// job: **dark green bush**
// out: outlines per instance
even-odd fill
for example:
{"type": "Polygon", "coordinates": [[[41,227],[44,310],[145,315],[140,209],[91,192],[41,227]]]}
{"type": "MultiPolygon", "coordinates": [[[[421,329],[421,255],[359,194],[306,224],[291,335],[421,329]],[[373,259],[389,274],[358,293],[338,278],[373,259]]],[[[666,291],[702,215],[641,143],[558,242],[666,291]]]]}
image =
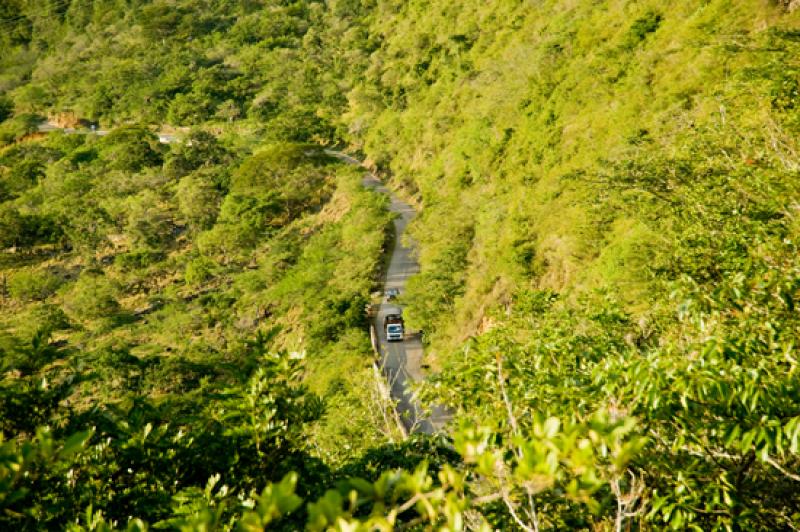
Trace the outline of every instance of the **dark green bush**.
{"type": "Polygon", "coordinates": [[[116,298],[117,292],[116,285],[104,276],[89,272],[84,272],[65,296],[65,301],[64,305],[67,311],[78,320],[92,320],[112,317],[119,311],[120,306],[116,298]]]}
{"type": "Polygon", "coordinates": [[[147,249],[135,250],[117,255],[114,260],[116,265],[122,269],[128,271],[132,271],[145,268],[165,259],[165,254],[163,251],[147,249]]]}
{"type": "Polygon", "coordinates": [[[29,114],[21,114],[7,120],[0,125],[0,145],[5,144],[9,144],[26,136],[36,132],[41,121],[41,117],[37,115],[28,113],[29,114]]]}
{"type": "Polygon", "coordinates": [[[3,122],[12,116],[14,112],[14,105],[13,101],[9,97],[4,95],[0,95],[0,122],[3,122]]]}
{"type": "Polygon", "coordinates": [[[185,282],[191,286],[198,286],[213,278],[214,275],[218,267],[214,261],[206,257],[201,256],[194,259],[187,264],[184,276],[185,282]]]}
{"type": "Polygon", "coordinates": [[[57,243],[63,236],[63,230],[58,221],[51,216],[40,214],[23,214],[6,202],[6,204],[0,204],[0,248],[17,247],[28,247],[40,244],[57,243]]]}
{"type": "Polygon", "coordinates": [[[156,135],[145,128],[133,126],[128,126],[116,129],[102,139],[98,144],[101,155],[111,168],[131,172],[136,172],[144,168],[161,165],[163,160],[162,155],[163,149],[159,143],[156,135]]]}
{"type": "Polygon", "coordinates": [[[646,39],[648,35],[654,32],[660,27],[663,17],[661,14],[655,11],[649,11],[634,21],[629,30],[624,42],[624,46],[629,49],[633,49],[646,39]]]}
{"type": "Polygon", "coordinates": [[[64,283],[63,279],[52,273],[45,270],[22,270],[14,273],[8,281],[8,289],[11,296],[21,301],[43,300],[53,294],[64,283]]]}

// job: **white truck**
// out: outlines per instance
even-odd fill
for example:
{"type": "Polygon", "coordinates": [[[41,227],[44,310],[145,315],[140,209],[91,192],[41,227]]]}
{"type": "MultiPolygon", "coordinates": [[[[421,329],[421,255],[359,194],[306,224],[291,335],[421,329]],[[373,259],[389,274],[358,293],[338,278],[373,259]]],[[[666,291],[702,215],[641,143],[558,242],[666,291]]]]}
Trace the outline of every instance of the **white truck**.
{"type": "Polygon", "coordinates": [[[383,325],[386,338],[387,341],[402,341],[404,337],[404,324],[402,316],[399,314],[387,314],[384,318],[383,325]]]}

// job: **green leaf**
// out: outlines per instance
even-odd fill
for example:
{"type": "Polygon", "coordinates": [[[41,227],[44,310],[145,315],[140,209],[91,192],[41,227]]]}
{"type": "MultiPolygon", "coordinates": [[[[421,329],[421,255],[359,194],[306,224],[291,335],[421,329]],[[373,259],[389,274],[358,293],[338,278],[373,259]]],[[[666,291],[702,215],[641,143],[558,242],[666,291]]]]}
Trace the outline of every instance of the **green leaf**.
{"type": "Polygon", "coordinates": [[[62,446],[59,454],[63,457],[67,457],[82,450],[86,443],[94,433],[94,429],[79,432],[72,435],[66,440],[62,446]]]}

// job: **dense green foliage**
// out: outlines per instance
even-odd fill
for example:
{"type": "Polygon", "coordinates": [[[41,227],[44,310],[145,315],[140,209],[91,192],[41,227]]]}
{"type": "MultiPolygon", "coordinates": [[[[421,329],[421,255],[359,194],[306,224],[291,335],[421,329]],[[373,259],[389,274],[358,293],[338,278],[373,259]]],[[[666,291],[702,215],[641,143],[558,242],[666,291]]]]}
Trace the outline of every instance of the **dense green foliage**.
{"type": "MultiPolygon", "coordinates": [[[[411,229],[421,248],[422,271],[405,294],[410,322],[426,331],[430,364],[442,371],[427,392],[475,423],[494,425],[502,405],[495,383],[504,379],[509,403],[525,432],[539,415],[585,420],[599,410],[638,419],[637,433],[650,439],[635,459],[621,497],[637,526],[709,529],[781,529],[799,524],[798,494],[800,395],[796,349],[798,330],[798,144],[798,10],[788,2],[567,2],[439,2],[379,2],[369,33],[382,36],[383,46],[371,56],[365,79],[351,90],[346,118],[355,143],[417,201],[422,213],[411,229]],[[505,364],[504,376],[498,375],[498,356],[505,364]]],[[[539,499],[542,528],[582,527],[621,511],[607,498],[596,517],[547,497],[539,499]]],[[[498,430],[510,431],[507,419],[498,430]]]]}
{"type": "Polygon", "coordinates": [[[231,497],[243,497],[292,471],[301,472],[298,491],[317,493],[335,477],[333,470],[366,449],[389,441],[394,429],[380,421],[380,398],[368,384],[373,381],[362,309],[375,285],[388,218],[382,197],[361,189],[359,173],[332,161],[312,145],[271,144],[248,151],[231,151],[202,130],[188,135],[184,143],[164,147],[144,128],[123,128],[101,138],[52,134],[45,141],[31,141],[5,151],[4,183],[21,183],[2,205],[7,219],[21,219],[19,229],[10,230],[3,261],[0,408],[9,468],[0,521],[6,529],[60,528],[88,510],[120,523],[135,514],[153,522],[177,518],[196,497],[193,486],[203,487],[211,477],[222,479],[231,497]],[[36,178],[19,180],[15,168],[37,162],[36,178]]]}
{"type": "Polygon", "coordinates": [[[800,527],[799,260],[800,9],[790,0],[543,2],[195,0],[9,0],[0,9],[0,233],[0,528],[146,529],[389,529],[394,528],[776,530],[800,527]],[[329,159],[319,145],[350,144],[421,211],[409,229],[419,245],[421,270],[401,296],[410,326],[425,330],[427,363],[435,370],[419,396],[452,408],[449,435],[398,442],[374,387],[363,310],[378,282],[389,221],[384,198],[361,189],[359,172],[329,159]],[[44,116],[61,125],[83,127],[83,134],[37,133],[44,116]],[[155,131],[175,133],[179,141],[164,145],[155,131]],[[90,123],[111,131],[106,135],[87,135],[90,123]]]}
{"type": "MultiPolygon", "coordinates": [[[[320,494],[339,477],[338,468],[361,474],[358,460],[367,449],[376,454],[398,436],[372,372],[363,308],[377,284],[389,220],[384,198],[361,189],[359,173],[325,156],[314,141],[330,141],[335,137],[332,108],[345,101],[333,78],[322,80],[330,55],[322,55],[323,42],[348,29],[344,26],[313,37],[331,15],[319,5],[296,2],[90,2],[80,1],[21,2],[0,5],[0,143],[8,146],[0,154],[0,330],[2,446],[0,528],[29,529],[126,523],[132,515],[171,529],[206,515],[198,510],[213,487],[225,485],[226,511],[213,514],[225,523],[246,511],[241,503],[291,471],[301,473],[295,487],[301,495],[320,494]],[[82,128],[80,134],[36,133],[45,115],[57,125],[82,128]],[[173,125],[179,141],[166,146],[147,124],[173,125]],[[88,134],[90,122],[111,132],[100,136],[88,134]]],[[[408,466],[416,466],[424,453],[411,451],[408,466]]],[[[300,515],[283,525],[291,530],[300,515]]]]}
{"type": "MultiPolygon", "coordinates": [[[[275,139],[333,141],[337,115],[346,98],[337,83],[347,73],[336,69],[342,59],[330,53],[330,48],[344,46],[362,30],[352,28],[365,8],[354,2],[336,3],[331,10],[316,2],[269,0],[193,0],[179,3],[147,0],[47,1],[10,0],[2,5],[0,17],[2,57],[0,63],[0,118],[5,119],[12,100],[19,115],[17,122],[3,124],[0,134],[8,139],[25,135],[22,113],[72,112],[77,116],[106,126],[129,121],[184,126],[208,122],[229,123],[250,117],[263,136],[275,139]]],[[[352,63],[358,57],[351,55],[347,60],[352,63]]]]}

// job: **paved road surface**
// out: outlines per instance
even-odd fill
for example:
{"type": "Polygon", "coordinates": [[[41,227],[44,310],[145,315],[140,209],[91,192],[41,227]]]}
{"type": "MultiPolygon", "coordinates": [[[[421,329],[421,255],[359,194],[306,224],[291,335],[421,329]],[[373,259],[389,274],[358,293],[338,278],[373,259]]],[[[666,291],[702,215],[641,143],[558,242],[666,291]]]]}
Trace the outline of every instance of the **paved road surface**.
{"type": "MultiPolygon", "coordinates": [[[[450,417],[443,408],[436,407],[426,416],[412,392],[409,385],[425,378],[422,371],[423,347],[419,334],[408,330],[403,342],[387,342],[382,327],[382,321],[385,314],[402,312],[402,308],[394,303],[382,302],[375,322],[375,327],[379,337],[382,359],[382,368],[389,383],[392,397],[396,402],[402,420],[409,432],[417,432],[432,434],[441,431],[450,417]]],[[[395,243],[385,281],[384,292],[390,288],[398,288],[402,295],[405,291],[407,279],[419,271],[419,266],[414,256],[413,241],[409,247],[403,246],[403,235],[408,224],[416,213],[412,207],[398,198],[373,175],[369,172],[364,178],[364,186],[388,195],[391,200],[390,210],[400,215],[395,219],[395,243]]],[[[332,155],[351,164],[362,165],[356,159],[337,152],[327,151],[332,155]]]]}
{"type": "MultiPolygon", "coordinates": [[[[40,132],[47,132],[59,130],[67,134],[93,134],[99,136],[104,136],[109,134],[108,130],[88,129],[63,128],[45,121],[44,123],[40,124],[38,128],[40,132]]],[[[168,144],[177,141],[177,135],[160,132],[157,133],[160,143],[168,144]]]]}

